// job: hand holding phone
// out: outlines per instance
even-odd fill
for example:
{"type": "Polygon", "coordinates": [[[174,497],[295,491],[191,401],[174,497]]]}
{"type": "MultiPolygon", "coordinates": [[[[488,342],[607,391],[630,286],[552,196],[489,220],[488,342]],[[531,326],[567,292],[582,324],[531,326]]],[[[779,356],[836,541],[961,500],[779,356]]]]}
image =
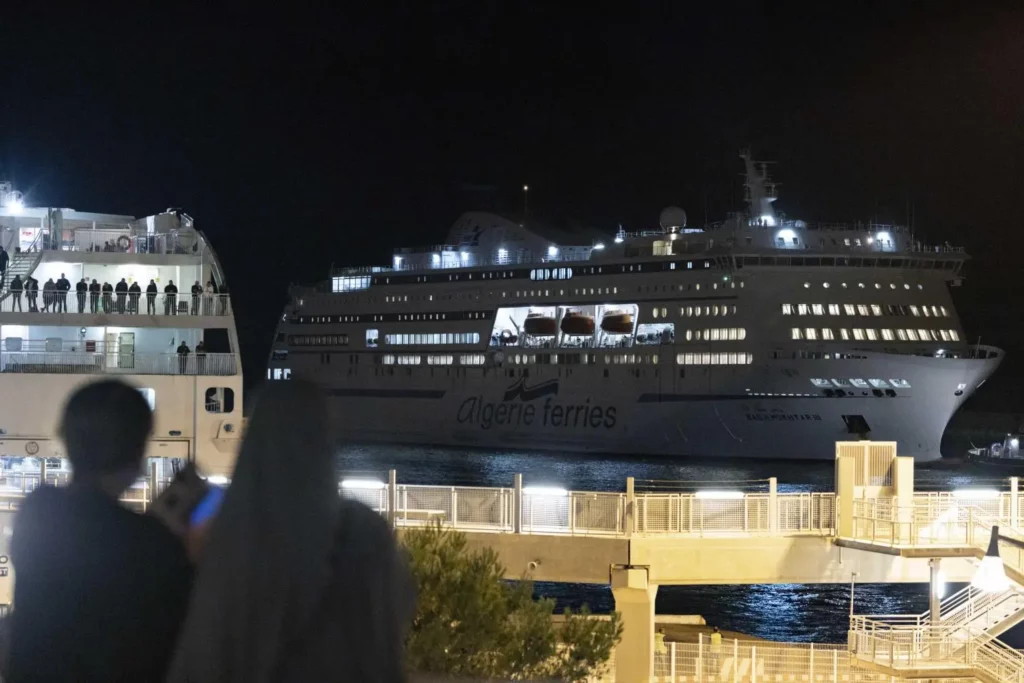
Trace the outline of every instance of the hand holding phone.
{"type": "Polygon", "coordinates": [[[189,463],[177,473],[171,482],[152,503],[148,512],[158,518],[176,534],[184,537],[190,528],[192,514],[200,505],[208,494],[211,487],[199,475],[194,465],[189,463]]]}

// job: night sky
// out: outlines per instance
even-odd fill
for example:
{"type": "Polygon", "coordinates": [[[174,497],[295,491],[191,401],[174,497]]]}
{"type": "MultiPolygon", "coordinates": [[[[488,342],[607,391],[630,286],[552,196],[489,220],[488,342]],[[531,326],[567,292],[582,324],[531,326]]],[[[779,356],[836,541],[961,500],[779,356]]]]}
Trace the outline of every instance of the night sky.
{"type": "Polygon", "coordinates": [[[758,157],[776,161],[780,211],[801,219],[906,221],[911,206],[917,235],[963,245],[974,255],[965,286],[954,294],[969,337],[1005,348],[1010,358],[971,403],[978,408],[1024,410],[1015,382],[1024,370],[1020,317],[1024,168],[1024,7],[1007,4],[919,2],[709,4],[690,10],[687,3],[481,3],[361,3],[365,8],[295,13],[281,2],[273,14],[196,12],[131,16],[65,15],[35,22],[6,9],[0,29],[0,174],[26,192],[28,203],[144,216],[174,205],[188,211],[215,243],[235,298],[247,381],[263,378],[270,339],[290,283],[324,279],[331,265],[388,264],[394,246],[441,242],[459,213],[474,208],[521,211],[521,185],[530,184],[530,214],[603,229],[655,227],[660,208],[675,203],[688,210],[692,223],[720,219],[741,202],[739,149],[750,145],[758,157]]]}

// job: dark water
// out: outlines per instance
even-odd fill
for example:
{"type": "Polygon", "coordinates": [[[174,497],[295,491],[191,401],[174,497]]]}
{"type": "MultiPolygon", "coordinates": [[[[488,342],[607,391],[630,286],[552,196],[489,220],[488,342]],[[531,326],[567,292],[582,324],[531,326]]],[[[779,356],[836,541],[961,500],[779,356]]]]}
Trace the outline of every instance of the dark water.
{"type": "MultiPolygon", "coordinates": [[[[387,470],[396,468],[399,483],[432,485],[511,486],[515,473],[523,473],[524,485],[553,485],[573,490],[624,491],[626,476],[636,477],[638,490],[644,487],[687,487],[683,482],[746,482],[745,488],[764,487],[757,482],[776,476],[780,492],[833,491],[834,465],[832,461],[809,462],[770,460],[700,460],[645,457],[560,455],[519,451],[483,451],[446,448],[372,445],[346,447],[339,455],[339,468],[346,473],[386,477],[387,470]]],[[[660,587],[655,608],[659,614],[702,614],[710,624],[772,640],[830,643],[845,642],[850,602],[850,584],[776,584],[772,585],[660,587]]],[[[927,609],[927,584],[858,584],[855,589],[855,611],[862,614],[921,613],[927,609]]],[[[993,486],[998,475],[961,464],[945,461],[933,465],[918,464],[915,469],[916,490],[944,490],[971,485],[993,486]]],[[[586,603],[596,612],[609,612],[615,607],[608,586],[538,582],[536,593],[556,599],[560,606],[578,607],[586,603]]],[[[1024,646],[1024,628],[1018,627],[1002,637],[1016,647],[1024,646]]],[[[952,584],[947,589],[950,594],[964,586],[952,584]]]]}

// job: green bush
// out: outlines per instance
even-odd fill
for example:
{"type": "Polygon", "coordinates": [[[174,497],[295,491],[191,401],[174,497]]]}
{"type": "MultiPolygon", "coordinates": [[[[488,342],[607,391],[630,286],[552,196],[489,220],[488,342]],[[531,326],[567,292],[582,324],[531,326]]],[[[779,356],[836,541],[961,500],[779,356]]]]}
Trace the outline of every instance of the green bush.
{"type": "Polygon", "coordinates": [[[469,550],[464,534],[438,526],[406,533],[405,538],[417,591],[417,609],[407,645],[407,662],[412,672],[463,677],[518,680],[555,679],[567,681],[584,681],[606,663],[623,630],[617,613],[608,620],[591,619],[587,607],[576,613],[566,609],[564,624],[553,624],[554,599],[533,600],[533,581],[505,582],[504,569],[493,549],[469,550]]]}

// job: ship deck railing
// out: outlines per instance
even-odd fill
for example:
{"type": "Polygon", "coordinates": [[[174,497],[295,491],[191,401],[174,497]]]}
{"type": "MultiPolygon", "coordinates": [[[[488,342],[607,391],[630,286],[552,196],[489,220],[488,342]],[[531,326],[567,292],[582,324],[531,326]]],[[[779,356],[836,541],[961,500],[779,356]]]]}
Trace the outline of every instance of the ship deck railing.
{"type": "Polygon", "coordinates": [[[230,316],[233,312],[229,293],[193,295],[187,291],[173,294],[160,292],[151,298],[144,292],[133,295],[128,293],[120,295],[113,293],[93,295],[85,293],[79,306],[79,294],[73,290],[65,293],[43,294],[42,282],[33,302],[23,290],[20,295],[10,292],[10,278],[4,284],[3,296],[0,300],[0,313],[82,314],[87,315],[124,316],[230,316]]]}
{"type": "Polygon", "coordinates": [[[126,254],[189,255],[198,253],[201,248],[199,233],[194,229],[185,227],[173,232],[159,233],[150,233],[144,228],[127,224],[123,226],[105,225],[101,227],[70,227],[66,225],[61,229],[52,228],[41,232],[41,239],[34,243],[32,250],[49,251],[126,254]]]}
{"type": "Polygon", "coordinates": [[[13,351],[0,351],[0,374],[55,374],[146,375],[229,376],[238,374],[240,366],[237,355],[232,353],[208,353],[203,356],[195,355],[194,351],[186,355],[175,353],[152,353],[63,351],[59,352],[13,351]]]}

